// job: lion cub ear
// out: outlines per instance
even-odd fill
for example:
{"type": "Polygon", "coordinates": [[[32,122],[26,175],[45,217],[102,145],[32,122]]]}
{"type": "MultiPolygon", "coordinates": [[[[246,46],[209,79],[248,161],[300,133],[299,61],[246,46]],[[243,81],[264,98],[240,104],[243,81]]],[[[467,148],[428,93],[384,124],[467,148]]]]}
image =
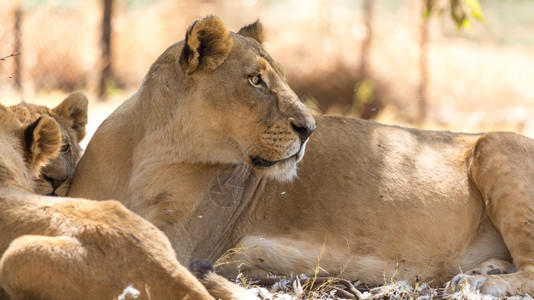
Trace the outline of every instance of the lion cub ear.
{"type": "Polygon", "coordinates": [[[185,43],[179,61],[184,72],[189,75],[199,70],[211,71],[218,67],[226,58],[232,46],[232,40],[226,27],[218,17],[210,16],[192,24],[186,34],[185,43]]]}
{"type": "Polygon", "coordinates": [[[32,124],[25,128],[24,133],[24,141],[26,152],[26,159],[32,171],[36,172],[51,159],[55,158],[58,154],[61,146],[62,140],[59,126],[53,118],[47,115],[43,115],[32,124]]]}
{"type": "Polygon", "coordinates": [[[19,129],[21,125],[20,120],[19,122],[9,108],[1,104],[0,105],[0,130],[5,131],[19,129]]]}
{"type": "Polygon", "coordinates": [[[245,26],[241,28],[237,33],[243,36],[248,37],[255,39],[258,43],[262,44],[264,40],[263,27],[263,26],[259,20],[255,20],[257,21],[253,23],[245,26]]]}
{"type": "Polygon", "coordinates": [[[55,118],[61,119],[62,123],[68,125],[74,132],[77,138],[78,143],[85,137],[86,131],[85,127],[88,121],[88,98],[82,93],[76,92],[72,93],[66,98],[56,107],[52,110],[55,114],[55,118]]]}

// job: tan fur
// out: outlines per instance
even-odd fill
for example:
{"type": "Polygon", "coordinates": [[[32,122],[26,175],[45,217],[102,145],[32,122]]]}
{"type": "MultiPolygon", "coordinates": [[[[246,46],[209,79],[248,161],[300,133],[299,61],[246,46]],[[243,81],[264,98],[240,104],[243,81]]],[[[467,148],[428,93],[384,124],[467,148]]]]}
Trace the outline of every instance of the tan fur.
{"type": "MultiPolygon", "coordinates": [[[[0,142],[3,145],[12,145],[9,147],[0,147],[0,158],[5,158],[0,166],[0,181],[4,186],[18,188],[29,191],[33,189],[33,185],[31,180],[39,171],[42,161],[38,162],[30,160],[39,155],[43,160],[57,155],[58,148],[57,141],[52,135],[51,145],[56,143],[56,149],[53,149],[47,153],[42,151],[37,147],[33,147],[31,154],[22,142],[24,138],[25,131],[20,129],[21,124],[8,108],[0,104],[0,127],[1,131],[0,142]],[[22,168],[20,166],[27,166],[22,168]]],[[[49,146],[46,140],[51,135],[44,135],[40,145],[49,146]]],[[[39,135],[39,131],[28,130],[29,136],[39,135]]],[[[41,122],[36,122],[33,124],[35,128],[41,122]]],[[[44,122],[48,123],[49,118],[45,118],[44,122]]],[[[48,128],[53,130],[53,125],[48,128]]]]}
{"type": "Polygon", "coordinates": [[[49,163],[49,159],[53,159],[59,153],[58,148],[61,142],[61,135],[59,127],[56,121],[49,117],[45,116],[41,116],[35,123],[35,126],[31,132],[24,132],[25,143],[24,146],[27,150],[26,157],[27,162],[31,162],[33,169],[38,170],[43,166],[49,163]]]}
{"type": "Polygon", "coordinates": [[[256,21],[256,22],[249,25],[245,26],[238,31],[238,35],[239,34],[243,36],[248,37],[255,39],[258,43],[262,44],[264,40],[263,26],[259,20],[256,21]]]}
{"type": "MultiPolygon", "coordinates": [[[[220,271],[233,277],[240,271],[259,276],[272,272],[286,275],[297,273],[313,274],[319,264],[320,275],[335,275],[377,286],[390,278],[426,281],[440,286],[460,272],[469,270],[491,258],[514,262],[518,272],[504,275],[475,275],[482,280],[481,291],[501,295],[517,293],[517,280],[525,282],[523,292],[534,294],[534,283],[527,274],[534,271],[534,183],[534,140],[510,133],[475,135],[416,130],[336,116],[316,116],[317,129],[310,138],[304,159],[300,163],[307,141],[304,129],[310,132],[315,128],[314,120],[285,82],[281,69],[256,40],[230,32],[231,47],[224,61],[214,69],[189,73],[195,62],[177,63],[187,50],[182,41],[166,50],[151,67],[139,90],[103,123],[92,138],[75,174],[70,195],[97,199],[116,198],[163,230],[170,239],[182,264],[199,259],[215,259],[234,247],[220,271]],[[265,161],[278,162],[270,167],[265,161]],[[255,84],[260,74],[262,83],[255,84]]],[[[210,41],[224,41],[226,36],[218,23],[211,33],[220,36],[210,41]]],[[[255,32],[259,29],[249,28],[244,32],[255,32]]]]}
{"type": "Polygon", "coordinates": [[[40,196],[32,194],[33,175],[38,176],[41,165],[56,156],[61,146],[60,125],[51,117],[44,115],[28,125],[23,125],[26,120],[19,121],[13,112],[8,107],[0,106],[0,299],[116,299],[129,287],[137,290],[139,299],[213,299],[198,280],[179,263],[169,241],[162,232],[145,220],[129,211],[117,201],[96,202],[88,200],[40,196]]]}
{"type": "Polygon", "coordinates": [[[186,42],[180,60],[183,69],[187,74],[191,74],[196,71],[212,71],[224,61],[232,45],[232,41],[224,24],[217,17],[208,17],[200,22],[195,22],[189,29],[186,35],[186,42]]]}
{"type": "MultiPolygon", "coordinates": [[[[81,93],[72,93],[56,107],[52,109],[47,107],[24,102],[11,107],[11,111],[15,114],[18,119],[26,125],[45,115],[53,118],[59,125],[60,132],[58,136],[61,148],[58,156],[46,163],[45,167],[41,169],[41,175],[35,179],[35,192],[45,195],[54,195],[65,196],[70,186],[75,167],[81,156],[82,150],[80,143],[85,135],[85,127],[87,123],[88,99],[81,93]]],[[[45,165],[43,161],[41,165],[45,165]]]]}

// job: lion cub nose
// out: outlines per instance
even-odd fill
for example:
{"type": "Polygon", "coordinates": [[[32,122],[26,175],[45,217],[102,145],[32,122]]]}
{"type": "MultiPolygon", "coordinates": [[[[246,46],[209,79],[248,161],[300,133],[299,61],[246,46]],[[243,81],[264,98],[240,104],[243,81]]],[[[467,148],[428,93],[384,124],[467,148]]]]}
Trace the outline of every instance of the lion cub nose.
{"type": "Polygon", "coordinates": [[[312,134],[315,129],[315,122],[311,123],[311,124],[305,121],[301,123],[292,118],[291,117],[290,121],[292,129],[296,132],[299,136],[301,143],[304,143],[308,137],[312,134]]]}
{"type": "Polygon", "coordinates": [[[50,182],[50,183],[55,190],[58,187],[67,180],[67,177],[55,178],[49,177],[44,174],[42,174],[42,178],[50,182]]]}

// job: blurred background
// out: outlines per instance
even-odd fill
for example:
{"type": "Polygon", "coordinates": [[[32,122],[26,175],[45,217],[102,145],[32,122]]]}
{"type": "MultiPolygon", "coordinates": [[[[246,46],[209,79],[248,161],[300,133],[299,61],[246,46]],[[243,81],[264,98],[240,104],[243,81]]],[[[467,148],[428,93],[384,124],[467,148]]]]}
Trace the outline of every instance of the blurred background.
{"type": "Polygon", "coordinates": [[[474,132],[493,130],[510,130],[534,137],[534,0],[375,0],[232,0],[228,1],[144,0],[0,0],[0,102],[9,105],[24,101],[47,105],[56,105],[70,92],[78,90],[86,93],[91,100],[89,131],[93,131],[108,114],[136,90],[151,64],[168,46],[182,39],[188,26],[195,20],[211,14],[219,16],[232,32],[259,18],[264,25],[267,51],[285,67],[289,84],[307,105],[319,113],[337,113],[389,123],[422,128],[474,132]]]}

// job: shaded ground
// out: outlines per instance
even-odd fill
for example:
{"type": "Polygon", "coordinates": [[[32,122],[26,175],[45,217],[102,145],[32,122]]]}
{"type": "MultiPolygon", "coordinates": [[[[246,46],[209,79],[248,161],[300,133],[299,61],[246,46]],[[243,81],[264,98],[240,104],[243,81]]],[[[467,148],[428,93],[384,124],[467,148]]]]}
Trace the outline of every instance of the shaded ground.
{"type": "MultiPolygon", "coordinates": [[[[366,299],[370,300],[385,299],[389,299],[393,300],[400,299],[460,299],[487,300],[504,299],[487,295],[482,295],[478,293],[469,292],[467,287],[459,291],[450,294],[446,294],[443,288],[433,288],[425,283],[419,283],[412,285],[404,281],[391,281],[386,283],[382,286],[374,287],[366,287],[359,282],[351,283],[346,283],[334,278],[309,278],[301,277],[300,281],[295,278],[280,277],[276,278],[273,277],[260,280],[253,280],[246,285],[252,295],[259,297],[261,299],[285,299],[289,300],[306,299],[328,300],[347,299],[366,299]]],[[[529,295],[521,295],[517,296],[504,298],[506,299],[523,300],[534,299],[529,295]]]]}

